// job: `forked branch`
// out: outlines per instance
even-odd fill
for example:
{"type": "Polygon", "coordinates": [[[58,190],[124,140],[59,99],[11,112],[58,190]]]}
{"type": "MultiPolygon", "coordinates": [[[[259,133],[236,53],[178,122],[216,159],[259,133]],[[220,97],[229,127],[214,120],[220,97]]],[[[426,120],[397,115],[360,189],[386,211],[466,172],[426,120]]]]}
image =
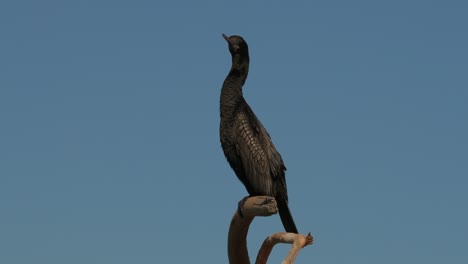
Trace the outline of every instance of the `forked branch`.
{"type": "MultiPolygon", "coordinates": [[[[278,213],[277,205],[275,200],[273,197],[265,196],[248,197],[241,201],[238,208],[231,221],[228,237],[228,255],[230,264],[250,264],[247,246],[247,236],[249,227],[255,216],[268,216],[278,213]],[[239,215],[239,210],[240,210],[243,216],[239,215]]],[[[293,244],[288,254],[282,263],[286,264],[293,263],[300,250],[305,246],[312,244],[313,238],[309,233],[306,237],[305,235],[282,232],[278,232],[268,237],[264,242],[258,253],[256,263],[266,263],[274,245],[278,243],[286,243],[293,244]]]]}

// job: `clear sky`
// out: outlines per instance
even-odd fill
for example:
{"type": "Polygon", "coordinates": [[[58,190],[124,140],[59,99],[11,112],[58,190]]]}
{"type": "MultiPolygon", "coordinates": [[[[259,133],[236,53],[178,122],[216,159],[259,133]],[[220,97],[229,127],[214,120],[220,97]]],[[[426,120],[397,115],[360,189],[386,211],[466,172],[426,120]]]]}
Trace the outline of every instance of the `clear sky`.
{"type": "MultiPolygon", "coordinates": [[[[243,94],[271,135],[286,164],[290,206],[299,230],[314,235],[316,244],[303,250],[296,263],[380,263],[468,263],[468,33],[468,5],[466,1],[344,1],[94,1],[1,1],[0,11],[0,263],[16,264],[37,263],[57,264],[108,263],[227,263],[226,239],[229,223],[238,201],[247,194],[225,160],[219,144],[219,98],[221,85],[230,68],[230,55],[221,33],[242,35],[249,44],[251,56],[250,73],[243,94]]],[[[249,237],[249,249],[255,252],[267,234],[283,230],[279,216],[255,219],[249,237]]],[[[275,248],[270,263],[279,263],[290,247],[282,245],[275,248]]]]}

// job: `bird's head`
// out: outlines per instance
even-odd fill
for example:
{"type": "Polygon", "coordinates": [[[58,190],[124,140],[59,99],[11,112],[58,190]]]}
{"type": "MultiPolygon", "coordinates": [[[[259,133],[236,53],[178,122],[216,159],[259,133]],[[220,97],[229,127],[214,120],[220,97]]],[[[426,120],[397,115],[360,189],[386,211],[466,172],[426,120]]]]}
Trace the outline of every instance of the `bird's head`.
{"type": "Polygon", "coordinates": [[[233,35],[229,37],[224,34],[222,34],[223,38],[228,42],[229,50],[232,56],[239,55],[244,56],[248,55],[248,46],[246,42],[241,36],[233,35]]]}

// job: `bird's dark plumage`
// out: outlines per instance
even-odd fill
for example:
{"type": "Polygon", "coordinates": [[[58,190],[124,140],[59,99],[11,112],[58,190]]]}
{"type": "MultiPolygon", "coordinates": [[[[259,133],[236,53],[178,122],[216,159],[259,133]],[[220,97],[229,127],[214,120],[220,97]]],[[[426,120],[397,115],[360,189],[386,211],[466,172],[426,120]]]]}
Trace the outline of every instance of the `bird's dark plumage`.
{"type": "Polygon", "coordinates": [[[275,197],[282,222],[287,232],[298,233],[288,206],[288,199],[285,172],[286,168],[280,155],[273,144],[268,133],[244,99],[242,89],[248,74],[249,64],[249,58],[248,45],[242,37],[238,36],[227,37],[223,34],[228,44],[232,59],[232,67],[223,84],[220,101],[220,140],[225,155],[230,165],[251,196],[264,195],[275,197]]]}

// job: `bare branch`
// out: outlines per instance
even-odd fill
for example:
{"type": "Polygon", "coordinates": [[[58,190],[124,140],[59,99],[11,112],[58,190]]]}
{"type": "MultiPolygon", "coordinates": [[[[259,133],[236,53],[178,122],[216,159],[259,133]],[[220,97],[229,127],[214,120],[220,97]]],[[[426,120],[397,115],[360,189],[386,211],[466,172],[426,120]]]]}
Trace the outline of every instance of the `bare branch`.
{"type": "Polygon", "coordinates": [[[239,202],[239,207],[231,221],[228,237],[228,255],[230,264],[249,264],[250,262],[248,252],[246,239],[249,227],[252,221],[255,216],[269,216],[277,213],[277,207],[276,202],[273,197],[263,196],[257,196],[255,197],[249,197],[239,202]],[[242,212],[243,216],[238,215],[240,209],[242,212]]]}
{"type": "Polygon", "coordinates": [[[284,260],[283,260],[282,264],[292,264],[302,248],[313,243],[313,238],[310,233],[306,236],[301,234],[297,234],[284,232],[279,232],[270,236],[265,239],[259,252],[257,256],[256,264],[263,264],[267,263],[268,258],[271,252],[273,247],[278,243],[285,243],[292,244],[291,248],[288,254],[284,260]]]}
{"type": "MultiPolygon", "coordinates": [[[[249,227],[255,216],[269,216],[277,213],[277,205],[274,197],[262,196],[244,198],[239,203],[239,207],[231,221],[228,237],[228,255],[230,264],[250,264],[247,246],[247,236],[249,227]],[[242,216],[238,215],[241,210],[242,216]]],[[[279,232],[267,237],[262,245],[257,257],[256,264],[264,264],[266,263],[274,245],[278,243],[285,243],[292,244],[290,251],[281,264],[292,264],[302,248],[313,243],[313,238],[310,233],[307,236],[293,233],[279,232]]]]}

